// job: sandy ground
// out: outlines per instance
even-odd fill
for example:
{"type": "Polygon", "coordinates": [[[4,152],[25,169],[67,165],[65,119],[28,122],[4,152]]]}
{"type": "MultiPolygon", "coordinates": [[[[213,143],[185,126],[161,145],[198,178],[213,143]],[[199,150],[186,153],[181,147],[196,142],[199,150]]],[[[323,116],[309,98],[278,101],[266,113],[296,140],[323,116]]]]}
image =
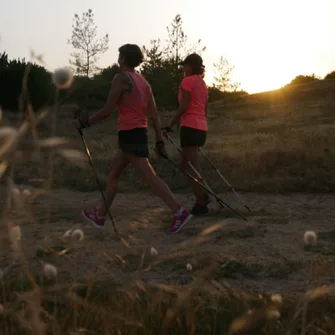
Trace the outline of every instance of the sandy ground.
{"type": "MultiPolygon", "coordinates": [[[[214,200],[210,205],[211,212],[203,217],[193,218],[178,234],[172,235],[166,233],[172,218],[169,211],[160,200],[148,193],[130,194],[118,194],[112,207],[112,212],[119,232],[124,238],[124,243],[115,235],[112,223],[108,220],[104,229],[96,229],[87,224],[80,215],[83,205],[95,203],[100,199],[99,193],[80,193],[67,190],[57,190],[50,202],[42,198],[31,205],[32,212],[36,220],[22,223],[24,252],[32,268],[38,271],[41,260],[57,265],[60,276],[65,279],[88,280],[93,276],[108,286],[118,285],[135,278],[140,278],[146,282],[173,283],[187,283],[198,274],[208,271],[209,279],[226,280],[231,284],[242,289],[269,292],[303,292],[308,287],[332,282],[335,274],[334,258],[335,250],[334,244],[335,196],[329,195],[300,194],[280,195],[240,194],[252,210],[249,214],[232,194],[221,196],[231,205],[246,215],[249,222],[242,221],[225,209],[220,209],[214,200]],[[318,233],[318,244],[308,249],[304,245],[303,235],[308,229],[318,233]],[[64,233],[69,229],[81,228],[86,236],[81,242],[63,238],[64,233]],[[62,255],[45,253],[46,246],[58,251],[69,248],[68,252],[62,255]],[[45,223],[45,214],[48,203],[51,209],[51,223],[45,223]],[[153,258],[150,252],[153,246],[159,254],[153,258]],[[203,233],[208,227],[217,227],[210,233],[203,233]],[[185,269],[188,263],[192,265],[192,272],[185,269]],[[41,254],[41,246],[44,250],[41,254]]],[[[192,206],[191,196],[177,195],[186,206],[192,206]]],[[[1,260],[7,265],[10,260],[6,254],[1,260]]]]}

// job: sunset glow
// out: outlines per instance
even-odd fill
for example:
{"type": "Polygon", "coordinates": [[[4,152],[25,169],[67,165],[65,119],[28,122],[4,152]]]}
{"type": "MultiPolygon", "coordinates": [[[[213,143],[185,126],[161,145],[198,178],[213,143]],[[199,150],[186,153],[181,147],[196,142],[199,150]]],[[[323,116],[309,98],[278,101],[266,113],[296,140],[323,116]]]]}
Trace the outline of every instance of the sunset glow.
{"type": "Polygon", "coordinates": [[[331,17],[335,10],[335,2],[331,0],[310,1],[294,0],[269,1],[265,0],[236,0],[232,1],[212,0],[204,1],[192,0],[163,2],[151,0],[138,1],[132,0],[116,3],[102,0],[90,1],[74,0],[70,2],[63,0],[55,2],[14,0],[4,5],[5,9],[0,14],[0,47],[12,57],[29,58],[30,47],[38,53],[43,53],[47,64],[52,68],[68,65],[68,60],[72,50],[67,41],[71,34],[71,26],[74,13],[81,13],[89,8],[93,9],[100,34],[110,33],[110,46],[108,52],[102,56],[99,63],[100,67],[107,66],[116,61],[118,47],[122,44],[130,42],[148,46],[150,40],[160,38],[163,42],[167,37],[166,28],[177,13],[181,14],[184,24],[184,29],[191,44],[200,38],[208,48],[203,55],[207,70],[206,80],[210,85],[213,81],[213,64],[223,55],[235,68],[233,78],[241,83],[241,87],[250,93],[279,88],[292,80],[296,75],[314,73],[322,77],[335,69],[335,41],[334,36],[335,24],[331,17]]]}

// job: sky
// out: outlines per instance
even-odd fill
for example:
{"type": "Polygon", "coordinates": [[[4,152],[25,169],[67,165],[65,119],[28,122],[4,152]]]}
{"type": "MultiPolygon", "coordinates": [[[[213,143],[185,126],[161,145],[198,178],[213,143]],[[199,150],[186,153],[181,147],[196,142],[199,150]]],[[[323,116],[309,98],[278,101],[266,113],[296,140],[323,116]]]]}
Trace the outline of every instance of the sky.
{"type": "Polygon", "coordinates": [[[314,73],[322,77],[335,69],[335,20],[331,20],[335,13],[335,0],[192,0],[124,0],[120,1],[94,0],[4,0],[0,13],[0,52],[6,51],[10,58],[24,58],[29,59],[31,50],[38,54],[43,54],[49,70],[69,65],[68,60],[73,49],[66,41],[71,36],[73,17],[75,13],[81,14],[91,8],[94,13],[99,35],[108,33],[110,37],[109,49],[99,60],[98,67],[106,67],[117,61],[118,47],[126,43],[135,43],[141,46],[148,45],[150,40],[159,38],[164,41],[167,37],[167,28],[176,14],[180,14],[184,23],[184,30],[192,44],[200,38],[208,49],[202,54],[206,68],[205,82],[212,85],[214,72],[213,65],[222,56],[228,59],[229,63],[234,66],[233,79],[241,83],[241,88],[250,93],[254,93],[279,88],[289,82],[297,75],[314,73]]]}

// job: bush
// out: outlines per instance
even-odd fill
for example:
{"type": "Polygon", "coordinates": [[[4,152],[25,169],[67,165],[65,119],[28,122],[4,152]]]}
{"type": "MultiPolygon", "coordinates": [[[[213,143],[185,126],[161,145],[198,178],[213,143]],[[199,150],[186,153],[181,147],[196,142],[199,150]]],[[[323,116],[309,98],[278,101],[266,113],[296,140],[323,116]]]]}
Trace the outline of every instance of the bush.
{"type": "Polygon", "coordinates": [[[224,92],[220,90],[216,87],[209,87],[208,91],[209,97],[209,102],[223,101],[228,102],[235,102],[239,100],[246,95],[248,95],[248,93],[242,90],[241,91],[229,92],[224,92]]]}
{"type": "Polygon", "coordinates": [[[0,55],[0,75],[1,79],[0,84],[0,105],[5,109],[16,111],[19,109],[19,101],[22,89],[23,78],[24,78],[26,71],[29,71],[27,86],[29,94],[29,99],[34,109],[38,109],[47,104],[52,102],[54,89],[52,82],[51,74],[43,67],[33,63],[30,63],[20,59],[8,60],[8,56],[5,52],[0,55]]]}
{"type": "Polygon", "coordinates": [[[303,84],[319,81],[321,79],[314,74],[311,75],[299,75],[294,78],[290,83],[286,85],[286,87],[289,86],[303,84]]]}
{"type": "Polygon", "coordinates": [[[329,73],[325,76],[325,78],[323,79],[327,80],[331,80],[335,79],[335,71],[333,71],[329,73]]]}
{"type": "MultiPolygon", "coordinates": [[[[68,101],[77,103],[80,107],[88,109],[92,109],[101,108],[104,104],[108,96],[112,81],[115,75],[120,72],[119,68],[115,63],[113,66],[105,68],[98,74],[91,78],[84,76],[75,76],[73,85],[70,90],[72,91],[69,97],[68,101]]],[[[63,92],[64,97],[69,92],[63,92]]]]}

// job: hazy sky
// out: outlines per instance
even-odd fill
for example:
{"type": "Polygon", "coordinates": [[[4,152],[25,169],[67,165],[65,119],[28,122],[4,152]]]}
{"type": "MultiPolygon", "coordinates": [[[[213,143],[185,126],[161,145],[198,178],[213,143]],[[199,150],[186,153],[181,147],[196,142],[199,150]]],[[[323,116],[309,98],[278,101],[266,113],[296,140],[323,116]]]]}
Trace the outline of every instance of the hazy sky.
{"type": "Polygon", "coordinates": [[[208,49],[203,55],[207,70],[205,79],[210,85],[213,75],[213,65],[223,54],[235,68],[234,77],[241,82],[241,86],[250,93],[277,88],[287,83],[297,75],[315,73],[323,77],[335,68],[335,0],[182,0],[124,0],[120,1],[94,0],[3,0],[0,13],[0,51],[6,50],[10,57],[29,57],[30,49],[43,54],[50,70],[56,67],[67,65],[71,48],[66,41],[71,35],[71,27],[74,13],[81,13],[89,8],[93,8],[99,34],[109,33],[110,37],[110,48],[100,60],[98,65],[104,67],[116,61],[118,47],[125,43],[135,43],[141,45],[148,45],[150,39],[160,38],[164,40],[167,36],[166,28],[177,13],[181,14],[184,24],[184,29],[192,43],[201,38],[208,49]]]}

